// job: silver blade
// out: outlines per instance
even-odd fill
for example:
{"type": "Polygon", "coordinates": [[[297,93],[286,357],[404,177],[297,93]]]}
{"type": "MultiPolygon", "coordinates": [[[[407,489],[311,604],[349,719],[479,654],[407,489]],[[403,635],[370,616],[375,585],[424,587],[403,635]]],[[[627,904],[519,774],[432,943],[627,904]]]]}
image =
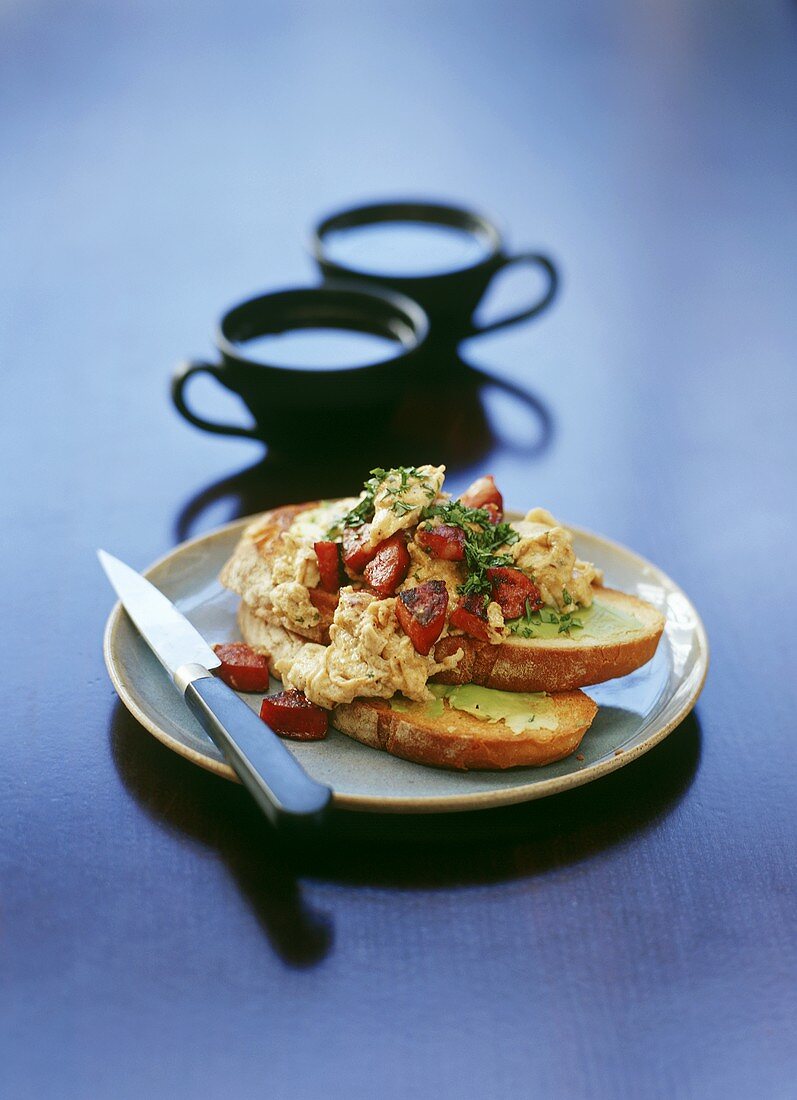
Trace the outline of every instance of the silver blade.
{"type": "Polygon", "coordinates": [[[126,564],[102,550],[98,550],[99,560],[126,611],[150,647],[172,677],[180,666],[194,662],[208,669],[218,667],[221,662],[205,640],[193,626],[155,586],[126,564]]]}

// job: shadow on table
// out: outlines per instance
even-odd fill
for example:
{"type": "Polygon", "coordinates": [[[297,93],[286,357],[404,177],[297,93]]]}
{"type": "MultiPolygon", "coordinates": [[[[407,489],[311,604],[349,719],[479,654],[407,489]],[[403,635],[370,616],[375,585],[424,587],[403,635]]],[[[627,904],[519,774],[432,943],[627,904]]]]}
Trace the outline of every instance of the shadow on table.
{"type": "Polygon", "coordinates": [[[303,898],[298,882],[303,876],[356,886],[434,889],[493,883],[544,874],[585,860],[657,823],[675,807],[692,782],[700,760],[701,736],[697,716],[692,713],[668,739],[633,764],[583,787],[527,804],[488,811],[437,815],[380,815],[335,811],[325,832],[310,843],[286,842],[274,833],[243,788],[192,765],[157,742],[118,703],[111,723],[112,756],[122,781],[141,807],[165,828],[219,852],[274,948],[288,964],[304,968],[320,961],[332,947],[333,929],[329,916],[312,910],[303,898]]]}
{"type": "Polygon", "coordinates": [[[337,432],[316,415],[297,427],[295,449],[270,450],[260,461],[201,490],[184,505],[175,522],[175,539],[181,542],[195,534],[205,512],[226,502],[227,520],[290,502],[347,495],[362,482],[366,472],[375,467],[445,459],[449,475],[477,466],[497,447],[527,462],[541,456],[550,446],[554,429],[553,415],[542,400],[526,389],[457,358],[420,387],[415,387],[398,402],[390,419],[363,418],[352,431],[337,432]],[[512,417],[489,415],[491,398],[497,396],[511,403],[512,417]],[[512,419],[512,435],[504,439],[502,432],[506,419],[512,419]]]}
{"type": "Polygon", "coordinates": [[[264,818],[241,786],[198,768],[161,745],[117,701],[111,721],[111,745],[114,763],[127,790],[152,818],[169,831],[216,851],[229,869],[273,947],[286,962],[297,967],[310,966],[324,958],[332,943],[332,927],[325,915],[309,908],[301,896],[293,853],[280,844],[264,818]]]}

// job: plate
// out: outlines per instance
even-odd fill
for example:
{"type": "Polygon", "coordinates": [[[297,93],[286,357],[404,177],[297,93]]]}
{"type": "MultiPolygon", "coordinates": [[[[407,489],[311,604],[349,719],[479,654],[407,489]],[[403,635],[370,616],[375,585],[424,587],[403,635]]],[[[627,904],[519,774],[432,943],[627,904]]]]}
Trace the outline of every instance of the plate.
{"type": "MultiPolygon", "coordinates": [[[[709,654],[705,630],[696,610],[682,590],[659,569],[627,549],[604,538],[572,527],[577,555],[602,567],[607,585],[638,595],[658,608],[666,618],[665,632],[653,661],[627,677],[586,689],[600,709],[577,754],[541,768],[521,768],[500,772],[455,772],[411,763],[366,746],[333,729],[323,742],[287,744],[310,775],[333,788],[336,807],[372,812],[413,813],[476,810],[538,799],[591,781],[628,764],[663,740],[694,707],[707,673],[709,654]]],[[[237,777],[180,698],[163,669],[118,603],[109,617],[104,638],[105,661],[117,694],[134,717],[161,742],[196,764],[232,781],[237,777]]],[[[251,516],[180,545],[143,573],[169,597],[211,644],[239,639],[236,621],[238,598],[219,584],[218,575],[251,516]]],[[[257,711],[262,695],[241,695],[257,711]]]]}

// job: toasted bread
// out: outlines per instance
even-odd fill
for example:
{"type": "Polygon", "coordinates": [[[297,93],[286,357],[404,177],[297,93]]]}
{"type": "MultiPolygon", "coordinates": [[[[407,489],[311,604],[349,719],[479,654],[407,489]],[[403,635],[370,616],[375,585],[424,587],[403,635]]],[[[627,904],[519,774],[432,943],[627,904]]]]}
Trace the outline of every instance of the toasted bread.
{"type": "Polygon", "coordinates": [[[553,638],[526,638],[514,636],[497,645],[459,634],[443,636],[435,648],[435,659],[440,660],[462,648],[465,654],[455,669],[435,677],[440,682],[451,684],[472,683],[501,690],[532,692],[536,691],[559,692],[596,684],[628,674],[645,664],[653,657],[664,627],[664,617],[649,604],[633,596],[609,588],[595,587],[594,603],[633,621],[627,625],[621,622],[614,631],[594,637],[581,630],[572,630],[572,636],[559,635],[553,638]]]}
{"type": "MultiPolygon", "coordinates": [[[[514,732],[504,721],[491,722],[452,708],[444,699],[442,716],[429,717],[425,704],[402,700],[400,712],[383,699],[357,699],[352,703],[335,707],[332,716],[332,724],[342,732],[365,744],[418,763],[464,770],[502,769],[519,766],[540,766],[565,757],[576,750],[597,711],[597,705],[581,691],[569,691],[550,697],[546,704],[556,718],[556,729],[538,728],[514,732]]],[[[242,602],[238,617],[242,635],[256,651],[272,654],[277,642],[284,653],[292,645],[297,648],[303,644],[303,639],[257,616],[242,602]]]]}
{"type": "Polygon", "coordinates": [[[389,702],[379,699],[357,699],[353,703],[336,707],[331,720],[336,728],[362,743],[416,763],[462,770],[495,770],[523,766],[541,766],[566,757],[576,750],[597,712],[597,705],[581,691],[570,691],[549,697],[556,719],[556,729],[527,729],[517,734],[503,721],[491,722],[451,708],[445,700],[442,716],[428,717],[424,703],[404,703],[401,711],[394,710],[389,702]]]}

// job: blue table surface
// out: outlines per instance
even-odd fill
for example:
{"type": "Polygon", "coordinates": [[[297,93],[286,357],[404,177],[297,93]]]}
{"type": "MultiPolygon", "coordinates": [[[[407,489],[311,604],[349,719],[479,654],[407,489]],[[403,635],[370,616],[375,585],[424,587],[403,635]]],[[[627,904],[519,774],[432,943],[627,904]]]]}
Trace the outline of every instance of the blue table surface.
{"type": "MultiPolygon", "coordinates": [[[[796,8],[787,2],[553,3],[121,3],[6,0],[0,7],[0,331],[2,366],[3,767],[0,773],[0,1092],[9,1097],[355,1096],[794,1097],[797,1067],[794,583],[797,245],[796,8]],[[241,790],[193,767],[152,740],[118,704],[102,664],[100,634],[112,601],[93,554],[99,544],[141,568],[182,538],[279,501],[354,489],[372,458],[330,438],[327,461],[264,462],[259,445],[200,434],[180,420],[167,400],[168,374],[184,355],[209,355],[211,327],[224,305],[255,291],[316,281],[303,238],[315,215],[349,201],[406,194],[452,198],[496,213],[512,246],[549,250],[563,271],[562,293],[544,318],[464,345],[463,358],[533,394],[532,406],[493,385],[452,428],[435,407],[453,489],[489,469],[515,509],[543,503],[565,519],[632,546],[678,580],[702,611],[712,646],[712,670],[695,716],[640,762],[582,790],[512,810],[420,822],[346,818],[317,851],[286,851],[276,844],[241,790]]],[[[243,416],[234,398],[198,381],[194,400],[206,410],[243,416]]],[[[524,299],[529,274],[507,275],[486,310],[524,299]]]]}

